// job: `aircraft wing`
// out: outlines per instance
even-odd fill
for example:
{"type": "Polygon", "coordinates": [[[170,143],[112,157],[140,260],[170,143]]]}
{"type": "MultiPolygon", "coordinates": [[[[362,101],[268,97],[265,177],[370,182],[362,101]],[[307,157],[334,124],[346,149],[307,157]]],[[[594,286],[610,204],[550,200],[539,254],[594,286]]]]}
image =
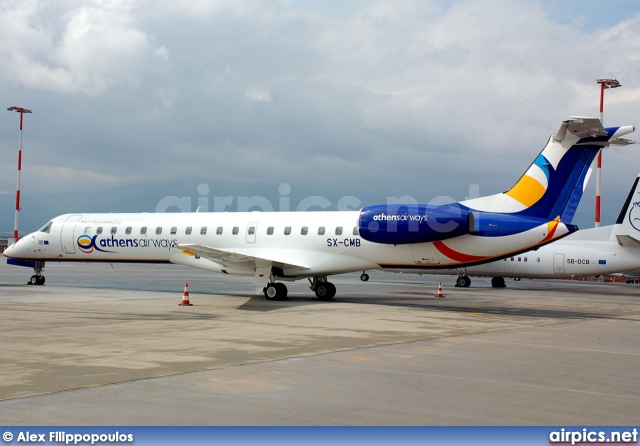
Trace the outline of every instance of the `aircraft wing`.
{"type": "Polygon", "coordinates": [[[231,268],[246,269],[254,269],[266,263],[270,263],[282,269],[293,269],[302,270],[309,269],[307,252],[303,251],[298,252],[290,250],[266,249],[257,249],[248,250],[246,253],[241,250],[235,249],[214,248],[196,244],[180,244],[175,247],[181,249],[184,254],[202,257],[224,266],[231,268]]]}

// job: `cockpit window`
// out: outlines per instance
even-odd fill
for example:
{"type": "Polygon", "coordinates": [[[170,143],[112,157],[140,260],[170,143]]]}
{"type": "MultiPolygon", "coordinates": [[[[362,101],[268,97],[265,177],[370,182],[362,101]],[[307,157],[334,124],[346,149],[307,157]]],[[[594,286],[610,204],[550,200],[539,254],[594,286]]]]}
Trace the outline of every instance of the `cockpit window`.
{"type": "Polygon", "coordinates": [[[53,222],[50,221],[40,229],[39,228],[39,232],[50,233],[50,230],[53,222]]]}

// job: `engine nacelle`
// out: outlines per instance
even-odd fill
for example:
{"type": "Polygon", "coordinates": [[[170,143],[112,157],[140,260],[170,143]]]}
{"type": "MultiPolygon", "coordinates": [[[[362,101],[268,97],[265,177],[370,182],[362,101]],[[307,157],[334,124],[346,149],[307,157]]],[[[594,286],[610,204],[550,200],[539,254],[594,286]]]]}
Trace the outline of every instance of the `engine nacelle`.
{"type": "Polygon", "coordinates": [[[394,204],[367,206],[362,209],[359,218],[359,231],[362,238],[371,242],[389,244],[405,244],[422,243],[448,239],[473,232],[475,224],[473,213],[455,203],[450,205],[440,205],[394,204]]]}

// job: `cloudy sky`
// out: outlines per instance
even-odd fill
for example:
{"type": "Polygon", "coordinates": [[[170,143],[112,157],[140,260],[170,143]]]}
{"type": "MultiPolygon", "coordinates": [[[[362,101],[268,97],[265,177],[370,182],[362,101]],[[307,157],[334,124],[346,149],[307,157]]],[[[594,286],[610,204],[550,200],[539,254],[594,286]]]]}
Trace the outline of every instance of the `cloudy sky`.
{"type": "MultiPolygon", "coordinates": [[[[510,188],[563,121],[571,115],[598,117],[599,91],[596,78],[617,77],[624,87],[605,92],[605,125],[640,125],[640,7],[636,1],[439,1],[340,1],[56,0],[3,0],[0,4],[0,106],[20,105],[34,110],[25,118],[23,193],[83,191],[97,193],[115,186],[189,178],[255,187],[256,196],[266,189],[277,191],[282,182],[324,196],[371,194],[383,197],[408,195],[426,203],[441,195],[463,200],[473,186],[484,195],[510,188]]],[[[605,224],[615,217],[640,166],[640,145],[605,152],[603,183],[605,224]]],[[[14,194],[19,115],[7,112],[0,121],[0,192],[14,194]]],[[[592,191],[583,211],[592,216],[592,191]]]]}

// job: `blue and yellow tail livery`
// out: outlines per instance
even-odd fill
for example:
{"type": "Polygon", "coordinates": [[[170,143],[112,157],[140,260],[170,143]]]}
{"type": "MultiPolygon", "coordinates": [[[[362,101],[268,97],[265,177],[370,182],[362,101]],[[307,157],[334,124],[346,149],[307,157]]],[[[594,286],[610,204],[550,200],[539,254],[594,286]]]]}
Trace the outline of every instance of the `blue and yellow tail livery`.
{"type": "Polygon", "coordinates": [[[612,144],[625,145],[632,142],[619,137],[635,130],[633,126],[604,128],[597,118],[573,117],[562,123],[557,133],[550,137],[545,147],[514,186],[505,192],[446,205],[381,205],[365,207],[360,214],[359,229],[363,238],[372,242],[390,244],[408,244],[438,242],[463,236],[503,237],[523,233],[541,225],[548,226],[548,233],[540,240],[533,242],[534,247],[556,239],[555,229],[560,222],[566,227],[566,234],[573,232],[578,228],[570,224],[583,193],[593,161],[599,150],[612,144]]]}
{"type": "Polygon", "coordinates": [[[503,194],[486,198],[482,201],[474,200],[463,203],[472,208],[478,206],[478,210],[488,210],[515,213],[545,219],[552,219],[558,217],[564,222],[570,222],[574,215],[590,173],[590,167],[599,150],[612,144],[626,145],[631,142],[619,137],[635,130],[633,126],[603,128],[599,120],[594,118],[573,117],[563,123],[557,133],[550,138],[546,146],[530,167],[513,187],[503,194]]]}

